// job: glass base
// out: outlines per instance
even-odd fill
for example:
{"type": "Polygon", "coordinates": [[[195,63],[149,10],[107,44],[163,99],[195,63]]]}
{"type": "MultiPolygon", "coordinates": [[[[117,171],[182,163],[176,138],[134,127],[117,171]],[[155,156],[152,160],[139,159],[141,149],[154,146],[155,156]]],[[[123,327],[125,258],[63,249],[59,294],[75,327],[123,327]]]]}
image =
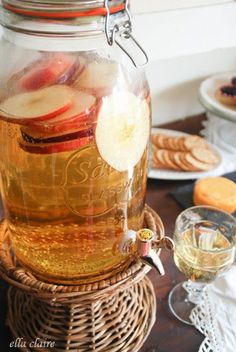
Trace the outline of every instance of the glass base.
{"type": "Polygon", "coordinates": [[[184,282],[178,284],[173,288],[169,294],[168,301],[169,307],[173,315],[179,320],[184,323],[189,325],[193,325],[193,324],[190,319],[190,315],[192,310],[196,305],[193,303],[189,301],[189,294],[183,286],[184,282]]]}

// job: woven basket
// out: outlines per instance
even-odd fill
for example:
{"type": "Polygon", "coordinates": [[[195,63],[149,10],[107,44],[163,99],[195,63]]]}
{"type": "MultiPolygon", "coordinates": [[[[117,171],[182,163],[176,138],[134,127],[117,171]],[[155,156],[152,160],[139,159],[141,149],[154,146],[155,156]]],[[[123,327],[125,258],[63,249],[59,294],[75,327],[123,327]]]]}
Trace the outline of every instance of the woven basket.
{"type": "MultiPolygon", "coordinates": [[[[24,339],[19,349],[25,351],[92,352],[135,352],[139,350],[147,337],[155,321],[156,306],[155,295],[151,281],[144,275],[151,269],[137,259],[125,270],[108,279],[90,284],[73,286],[55,285],[40,281],[27,270],[19,266],[12,252],[7,229],[6,222],[2,221],[0,232],[0,276],[11,285],[8,294],[8,324],[15,338],[19,337],[24,339]],[[25,342],[26,347],[22,347],[25,342]]],[[[159,238],[164,237],[164,228],[159,216],[150,208],[146,205],[145,214],[145,226],[153,230],[159,238]]]]}

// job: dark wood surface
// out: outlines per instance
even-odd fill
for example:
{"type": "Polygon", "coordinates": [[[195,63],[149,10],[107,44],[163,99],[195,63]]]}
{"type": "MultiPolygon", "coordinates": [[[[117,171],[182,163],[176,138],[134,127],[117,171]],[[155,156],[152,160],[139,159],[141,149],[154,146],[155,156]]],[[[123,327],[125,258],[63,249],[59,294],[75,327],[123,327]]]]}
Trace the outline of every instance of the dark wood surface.
{"type": "MultiPolygon", "coordinates": [[[[148,338],[140,352],[197,352],[200,345],[203,339],[202,335],[193,327],[184,324],[178,321],[170,312],[168,306],[168,295],[172,287],[186,278],[175,267],[171,252],[162,251],[161,257],[166,273],[165,277],[161,277],[152,269],[149,275],[154,285],[157,301],[157,305],[156,322],[148,338]]],[[[152,180],[148,180],[147,202],[153,209],[157,211],[164,223],[166,234],[172,237],[175,220],[180,212],[183,210],[170,194],[173,191],[178,187],[193,181],[174,181],[152,180]]],[[[178,130],[194,134],[198,134],[201,128],[201,123],[205,116],[199,116],[192,118],[179,121],[163,126],[164,127],[178,130]]]]}
{"type": "MultiPolygon", "coordinates": [[[[201,334],[194,328],[179,322],[172,316],[168,308],[168,294],[172,287],[177,283],[184,280],[183,276],[177,269],[174,264],[171,253],[162,251],[161,257],[166,271],[165,277],[160,277],[153,269],[149,275],[154,285],[157,301],[157,320],[149,336],[140,352],[197,352],[203,338],[201,334]]],[[[159,213],[164,223],[167,235],[172,236],[175,220],[182,209],[170,195],[170,192],[175,190],[178,186],[186,184],[192,181],[176,181],[148,180],[147,203],[155,210],[159,213]]],[[[6,312],[6,290],[7,286],[0,280],[0,352],[12,352],[17,350],[13,348],[9,348],[9,344],[12,339],[9,331],[5,324],[6,312]]],[[[201,122],[204,118],[203,115],[192,118],[179,121],[163,126],[164,127],[191,133],[198,133],[201,128],[201,122]]]]}

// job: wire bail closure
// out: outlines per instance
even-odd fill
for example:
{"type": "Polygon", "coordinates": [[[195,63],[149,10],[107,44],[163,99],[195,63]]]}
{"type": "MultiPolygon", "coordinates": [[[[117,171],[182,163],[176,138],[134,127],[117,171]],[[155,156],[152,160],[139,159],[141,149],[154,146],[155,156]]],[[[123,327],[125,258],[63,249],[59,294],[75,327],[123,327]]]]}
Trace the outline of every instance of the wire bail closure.
{"type": "Polygon", "coordinates": [[[134,37],[132,34],[132,22],[131,15],[129,9],[129,0],[125,0],[125,13],[127,17],[127,20],[120,25],[116,24],[112,27],[110,24],[110,9],[108,4],[109,0],[104,0],[104,4],[106,9],[105,30],[106,35],[108,44],[111,46],[115,43],[119,46],[122,51],[127,55],[132,62],[136,68],[140,68],[146,66],[149,60],[146,52],[134,37]],[[131,54],[120,41],[117,40],[118,35],[121,39],[131,39],[141,52],[143,55],[145,60],[143,64],[138,64],[135,59],[131,54]]]}

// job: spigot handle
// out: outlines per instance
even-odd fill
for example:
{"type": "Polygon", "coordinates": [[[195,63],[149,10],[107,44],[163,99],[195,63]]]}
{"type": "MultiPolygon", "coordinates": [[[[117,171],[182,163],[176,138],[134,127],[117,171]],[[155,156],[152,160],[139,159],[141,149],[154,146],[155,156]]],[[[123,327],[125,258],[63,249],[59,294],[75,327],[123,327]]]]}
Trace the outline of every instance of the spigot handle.
{"type": "Polygon", "coordinates": [[[161,249],[162,248],[168,250],[173,250],[175,245],[174,246],[174,242],[170,237],[166,236],[158,240],[153,240],[152,243],[152,248],[155,250],[161,249]]]}
{"type": "Polygon", "coordinates": [[[162,263],[157,252],[157,250],[158,250],[162,248],[169,250],[173,250],[174,246],[174,243],[172,239],[166,236],[158,240],[155,239],[155,235],[153,231],[149,229],[143,229],[139,230],[136,234],[136,238],[137,254],[145,264],[147,264],[153,267],[158,271],[160,275],[164,275],[165,271],[162,263]]]}
{"type": "Polygon", "coordinates": [[[146,228],[144,228],[138,231],[129,230],[120,245],[120,251],[123,253],[132,253],[141,259],[144,263],[149,265],[153,267],[158,271],[160,275],[164,275],[165,271],[162,263],[159,256],[158,252],[161,248],[169,250],[174,250],[174,243],[172,239],[166,236],[158,240],[154,237],[156,237],[153,231],[146,228]]]}

